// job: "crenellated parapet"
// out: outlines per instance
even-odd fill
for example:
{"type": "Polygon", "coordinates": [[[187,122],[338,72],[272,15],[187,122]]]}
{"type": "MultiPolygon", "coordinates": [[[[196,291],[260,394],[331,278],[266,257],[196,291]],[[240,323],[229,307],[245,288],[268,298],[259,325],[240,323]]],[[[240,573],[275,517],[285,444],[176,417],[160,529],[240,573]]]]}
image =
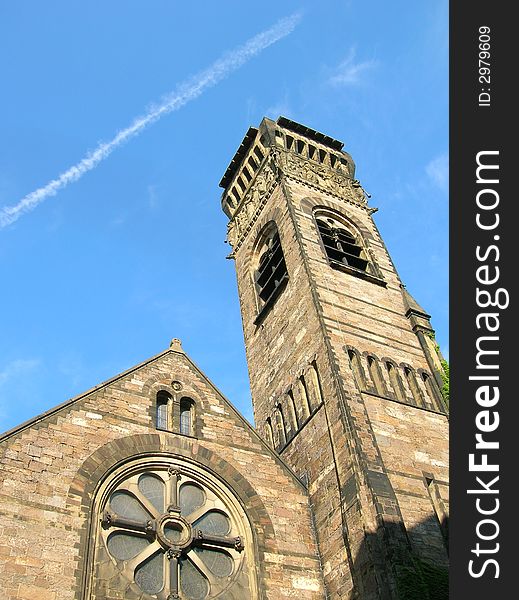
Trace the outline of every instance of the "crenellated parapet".
{"type": "Polygon", "coordinates": [[[367,197],[358,180],[354,178],[355,166],[351,156],[342,150],[343,143],[280,116],[277,122],[265,118],[258,128],[250,128],[220,183],[224,190],[222,197],[222,208],[229,219],[227,240],[236,252],[244,237],[257,220],[273,191],[283,178],[289,178],[312,188],[328,193],[345,201],[367,209],[367,197]]]}

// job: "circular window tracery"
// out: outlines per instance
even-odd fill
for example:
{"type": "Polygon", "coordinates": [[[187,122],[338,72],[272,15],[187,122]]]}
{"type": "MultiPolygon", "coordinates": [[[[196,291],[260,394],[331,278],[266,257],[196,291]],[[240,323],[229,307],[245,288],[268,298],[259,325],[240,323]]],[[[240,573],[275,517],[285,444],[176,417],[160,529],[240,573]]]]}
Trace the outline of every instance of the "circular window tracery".
{"type": "Polygon", "coordinates": [[[217,597],[233,584],[238,576],[244,561],[243,524],[228,497],[208,478],[201,477],[193,470],[164,464],[148,469],[142,468],[128,476],[111,489],[105,501],[101,524],[101,537],[111,560],[126,579],[145,593],[160,600],[203,600],[217,597]]]}

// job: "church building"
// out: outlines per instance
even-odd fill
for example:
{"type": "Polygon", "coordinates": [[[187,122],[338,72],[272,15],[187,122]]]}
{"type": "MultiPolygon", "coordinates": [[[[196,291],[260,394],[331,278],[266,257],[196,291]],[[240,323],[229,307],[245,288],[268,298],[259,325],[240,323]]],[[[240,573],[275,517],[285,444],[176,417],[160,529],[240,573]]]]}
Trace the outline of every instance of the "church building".
{"type": "Polygon", "coordinates": [[[0,600],[439,600],[447,597],[448,531],[448,406],[442,390],[447,373],[426,311],[413,299],[401,281],[372,217],[375,211],[355,175],[355,164],[340,141],[280,116],[249,129],[221,181],[223,210],[229,219],[227,239],[236,270],[256,428],[252,427],[185,353],[178,338],[157,355],[0,436],[0,600]]]}

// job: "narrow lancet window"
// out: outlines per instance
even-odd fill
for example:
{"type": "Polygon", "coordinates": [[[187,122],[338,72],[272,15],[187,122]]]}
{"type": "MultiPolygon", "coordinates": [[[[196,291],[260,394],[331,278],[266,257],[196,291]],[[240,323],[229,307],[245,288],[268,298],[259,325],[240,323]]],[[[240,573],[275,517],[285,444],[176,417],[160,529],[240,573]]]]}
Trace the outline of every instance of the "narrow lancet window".
{"type": "Polygon", "coordinates": [[[170,411],[170,395],[166,392],[161,391],[157,394],[156,407],[156,428],[162,430],[169,430],[169,422],[168,415],[170,411]]]}
{"type": "Polygon", "coordinates": [[[180,401],[180,414],[179,433],[183,435],[193,435],[193,430],[194,420],[193,416],[194,408],[194,402],[189,398],[184,397],[180,401]]]}

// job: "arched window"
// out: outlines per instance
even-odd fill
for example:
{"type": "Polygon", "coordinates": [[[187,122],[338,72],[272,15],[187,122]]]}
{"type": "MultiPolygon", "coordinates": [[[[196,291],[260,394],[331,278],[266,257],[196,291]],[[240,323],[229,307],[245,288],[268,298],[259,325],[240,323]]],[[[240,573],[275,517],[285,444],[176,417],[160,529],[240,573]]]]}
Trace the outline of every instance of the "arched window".
{"type": "Polygon", "coordinates": [[[190,398],[184,397],[180,401],[180,410],[179,433],[183,435],[194,435],[194,402],[190,398]]]}
{"type": "Polygon", "coordinates": [[[255,276],[255,281],[260,304],[260,309],[273,300],[280,291],[283,283],[288,280],[288,274],[278,231],[272,223],[258,250],[258,264],[255,276]]]}
{"type": "Polygon", "coordinates": [[[341,222],[326,215],[318,214],[316,218],[317,225],[326,254],[332,266],[335,265],[342,265],[366,272],[370,272],[370,264],[368,260],[358,233],[352,226],[348,227],[341,222]]]}
{"type": "Polygon", "coordinates": [[[157,393],[156,404],[156,428],[158,429],[167,431],[170,430],[170,421],[169,417],[171,410],[171,395],[165,391],[161,391],[157,393]]]}
{"type": "Polygon", "coordinates": [[[181,598],[188,600],[208,600],[218,597],[230,597],[248,600],[255,596],[251,567],[253,563],[251,534],[246,517],[238,502],[219,480],[191,463],[173,462],[156,457],[141,462],[105,483],[98,496],[97,507],[100,517],[97,521],[94,563],[98,572],[93,582],[95,597],[154,599],[181,598]]]}
{"type": "Polygon", "coordinates": [[[391,362],[387,361],[386,363],[386,367],[393,390],[397,399],[402,402],[406,400],[402,389],[402,385],[396,368],[391,362]]]}

